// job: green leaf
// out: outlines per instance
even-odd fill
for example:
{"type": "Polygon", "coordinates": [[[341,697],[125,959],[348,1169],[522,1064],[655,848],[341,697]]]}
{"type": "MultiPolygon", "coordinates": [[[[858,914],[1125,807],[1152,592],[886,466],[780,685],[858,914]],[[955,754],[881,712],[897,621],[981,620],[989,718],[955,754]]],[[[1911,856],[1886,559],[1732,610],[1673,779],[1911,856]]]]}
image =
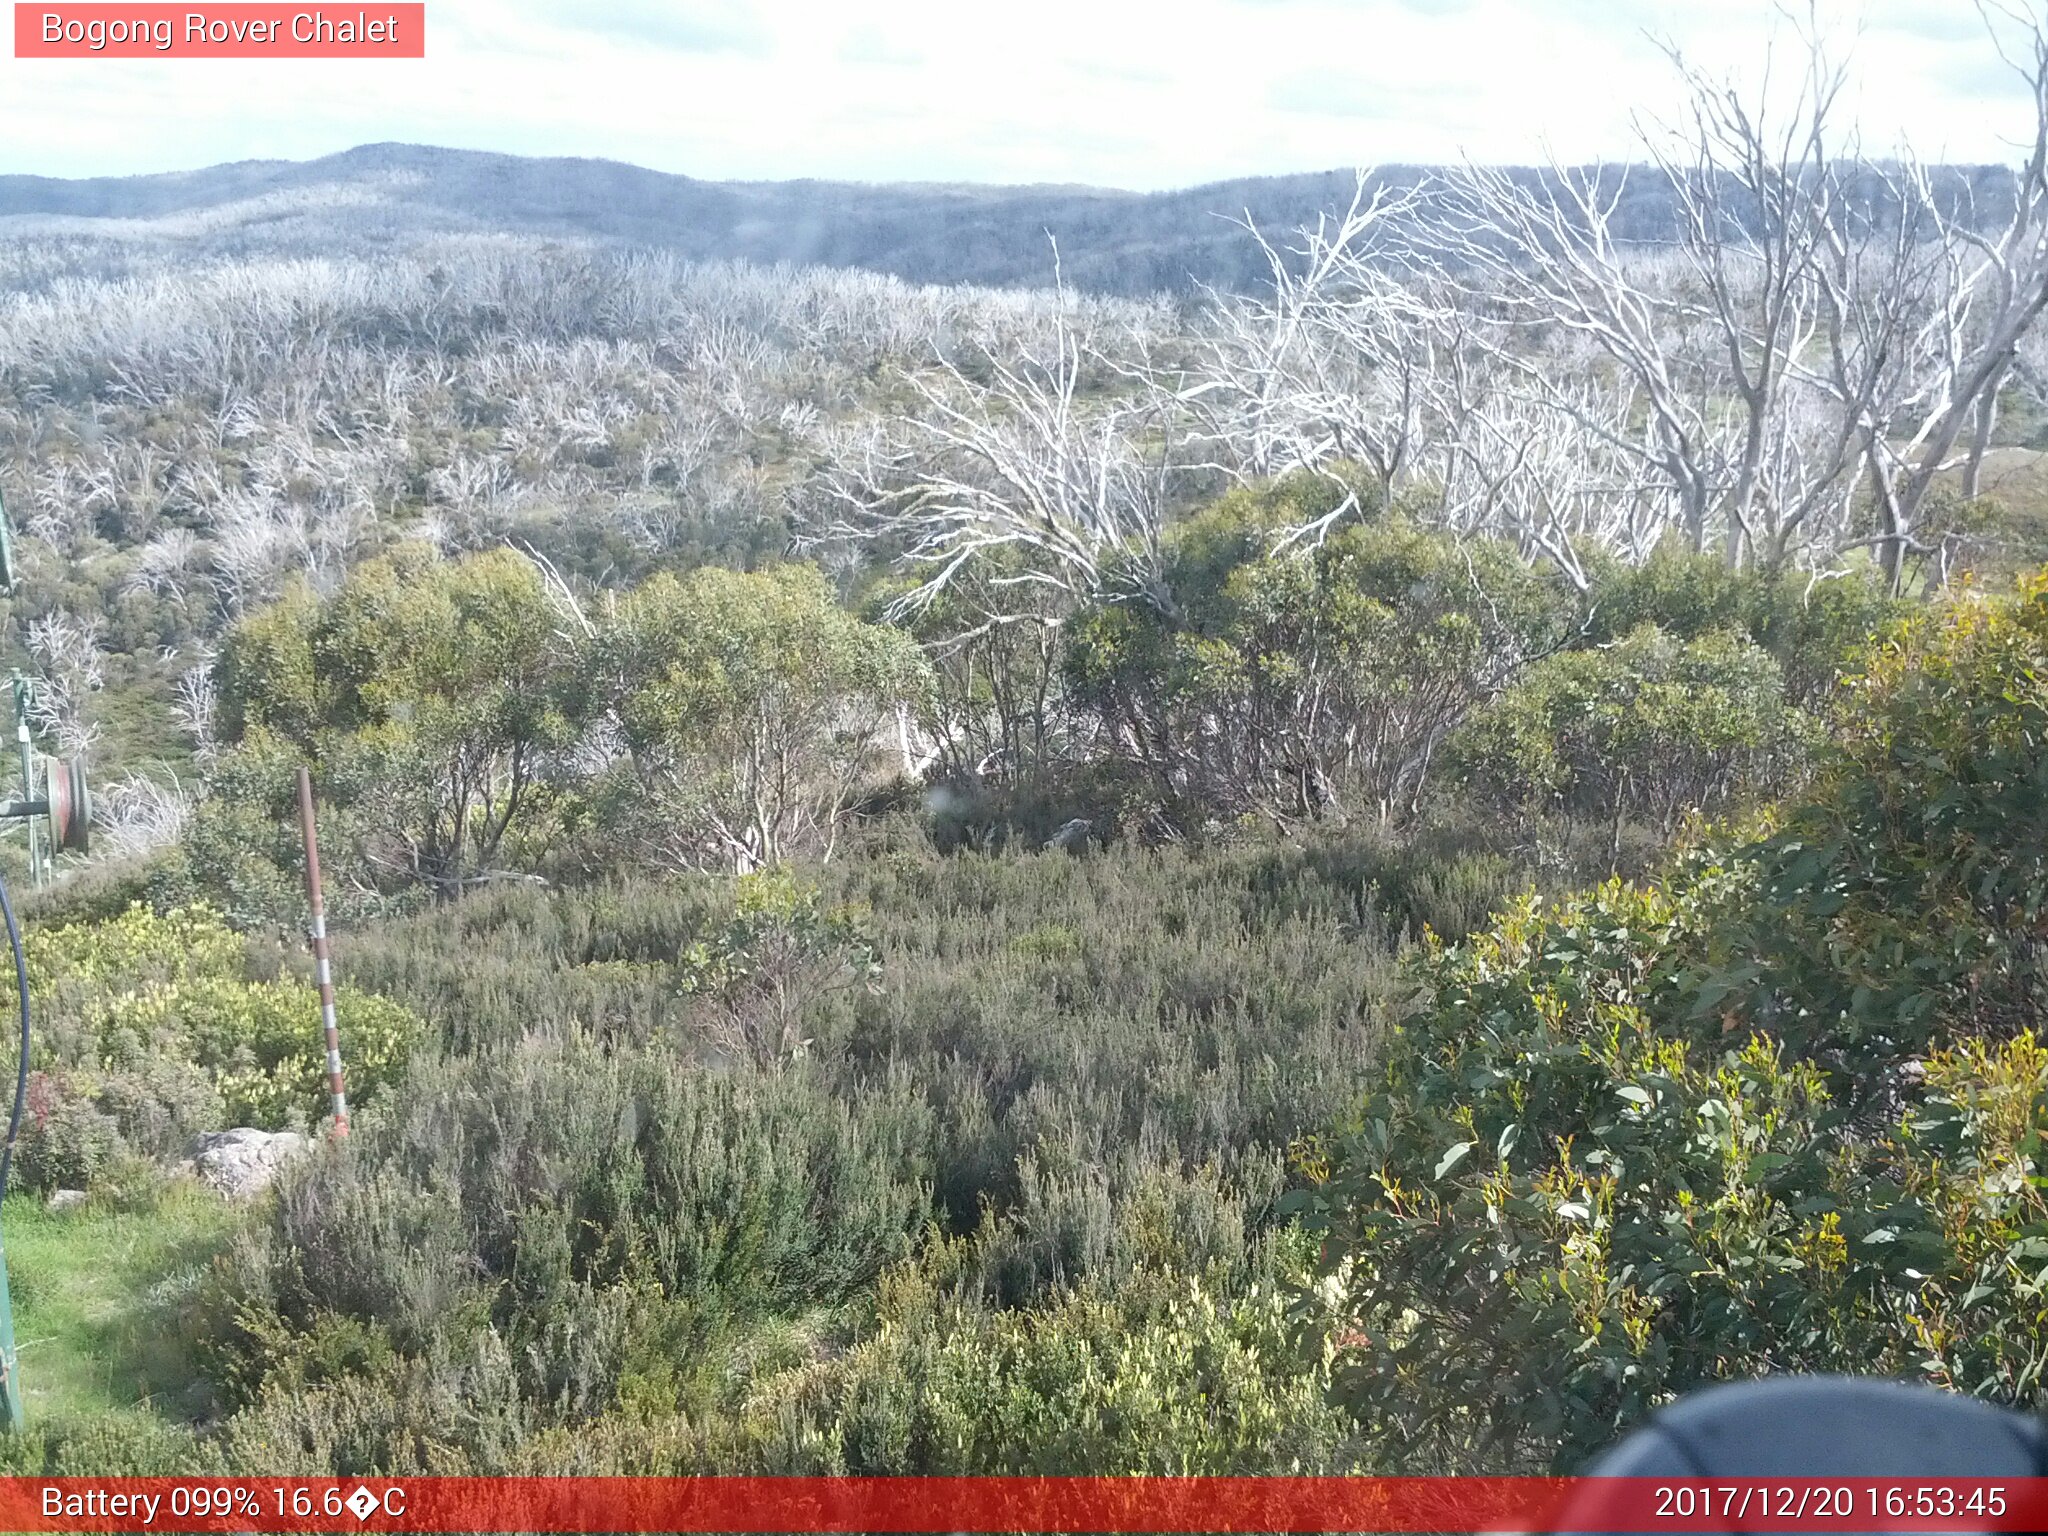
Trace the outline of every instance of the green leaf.
{"type": "Polygon", "coordinates": [[[1472,1150],[1474,1144],[1470,1141],[1461,1141],[1451,1146],[1436,1165],[1433,1177],[1439,1180],[1461,1163],[1472,1150]]]}

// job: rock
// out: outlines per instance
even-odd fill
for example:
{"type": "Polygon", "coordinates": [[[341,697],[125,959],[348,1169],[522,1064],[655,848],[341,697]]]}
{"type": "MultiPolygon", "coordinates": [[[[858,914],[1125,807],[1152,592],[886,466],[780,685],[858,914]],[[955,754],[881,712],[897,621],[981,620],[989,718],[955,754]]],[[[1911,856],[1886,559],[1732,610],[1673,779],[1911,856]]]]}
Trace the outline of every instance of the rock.
{"type": "Polygon", "coordinates": [[[47,1201],[47,1209],[52,1212],[61,1212],[73,1209],[85,1203],[88,1197],[86,1191],[74,1189],[57,1189],[50,1194],[47,1201]]]}
{"type": "Polygon", "coordinates": [[[1067,823],[1042,846],[1047,850],[1059,849],[1076,855],[1085,850],[1092,828],[1092,822],[1084,818],[1075,818],[1067,823]]]}
{"type": "Polygon", "coordinates": [[[191,1164],[196,1175],[228,1199],[244,1199],[257,1195],[271,1183],[282,1164],[310,1145],[305,1135],[291,1131],[270,1132],[252,1128],[240,1128],[200,1134],[193,1144],[191,1164]]]}

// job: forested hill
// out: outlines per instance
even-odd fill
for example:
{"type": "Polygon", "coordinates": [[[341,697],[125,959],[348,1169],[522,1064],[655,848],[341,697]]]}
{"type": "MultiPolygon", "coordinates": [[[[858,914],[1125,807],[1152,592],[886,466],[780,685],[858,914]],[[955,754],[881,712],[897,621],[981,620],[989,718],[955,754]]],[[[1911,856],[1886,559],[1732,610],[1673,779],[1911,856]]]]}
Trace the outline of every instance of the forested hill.
{"type": "MultiPolygon", "coordinates": [[[[1043,286],[1052,274],[1047,234],[1057,238],[1065,280],[1096,291],[1127,294],[1187,291],[1198,282],[1241,291],[1265,278],[1260,252],[1232,222],[1247,216],[1275,234],[1298,228],[1350,198],[1350,170],[1243,179],[1170,192],[1138,193],[1085,187],[705,181],[604,160],[535,158],[399,144],[377,144],[308,162],[250,161],[173,174],[77,180],[0,176],[0,238],[43,234],[171,242],[199,253],[336,255],[443,234],[495,233],[567,237],[663,247],[689,257],[869,268],[921,282],[1043,286]]],[[[1632,180],[1614,222],[1623,238],[1656,239],[1673,228],[1668,190],[1657,177],[1632,180]]],[[[1989,189],[1997,173],[1959,167],[1945,172],[1959,191],[1989,189]]],[[[1389,167],[1381,174],[1404,185],[1420,178],[1415,167],[1389,167]]]]}
{"type": "Polygon", "coordinates": [[[128,235],[241,254],[282,249],[321,255],[436,234],[491,233],[579,237],[665,247],[691,257],[871,268],[918,281],[1044,286],[1052,274],[1047,231],[1058,239],[1066,279],[1086,287],[1130,293],[1185,289],[1194,280],[1235,285],[1257,253],[1229,221],[1247,211],[1279,228],[1295,227],[1352,190],[1349,171],[1251,180],[1153,195],[1071,186],[878,185],[807,180],[765,183],[713,182],[603,160],[538,158],[382,143],[309,162],[251,161],[174,174],[77,180],[19,176],[0,178],[0,234],[128,235]]]}

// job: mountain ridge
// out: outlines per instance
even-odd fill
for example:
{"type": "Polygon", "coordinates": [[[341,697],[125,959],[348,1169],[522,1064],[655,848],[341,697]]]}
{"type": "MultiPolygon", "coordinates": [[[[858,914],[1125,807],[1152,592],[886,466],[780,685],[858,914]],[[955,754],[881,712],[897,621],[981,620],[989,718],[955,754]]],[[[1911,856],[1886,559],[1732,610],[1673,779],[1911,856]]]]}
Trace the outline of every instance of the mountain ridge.
{"type": "MultiPolygon", "coordinates": [[[[305,161],[251,158],[192,170],[74,179],[20,174],[0,175],[0,239],[48,236],[162,240],[197,255],[330,254],[389,248],[436,236],[515,235],[661,248],[695,259],[867,268],[918,282],[1044,287],[1053,276],[1048,234],[1058,241],[1062,277],[1078,287],[1121,294],[1184,293],[1202,285],[1237,289],[1266,280],[1265,260],[1238,223],[1247,217],[1276,235],[1300,227],[1352,196],[1354,173],[1347,169],[1236,178],[1149,193],[1065,184],[1008,185],[947,182],[714,181],[593,157],[535,157],[384,141],[305,161]]],[[[1615,228],[1626,239],[1654,239],[1672,227],[1668,191],[1651,184],[1629,188],[1615,228]]],[[[1394,185],[1413,185],[1430,168],[1394,164],[1375,173],[1394,185]]],[[[1991,167],[1949,167],[1965,191],[1983,185],[1991,167]]]]}
{"type": "Polygon", "coordinates": [[[1201,283],[1234,286],[1263,274],[1256,250],[1232,221],[1249,212],[1263,224],[1290,228],[1351,193],[1351,170],[1233,179],[1172,191],[1142,192],[1059,183],[1006,185],[951,182],[713,181],[592,157],[532,157],[385,141],[310,160],[251,159],[192,169],[116,177],[0,176],[0,238],[102,234],[126,240],[156,236],[198,254],[328,254],[444,235],[513,234],[665,248],[701,260],[785,261],[878,270],[921,282],[1043,287],[1053,276],[1047,233],[1058,239],[1063,277],[1078,286],[1126,294],[1187,290],[1201,283]]]}

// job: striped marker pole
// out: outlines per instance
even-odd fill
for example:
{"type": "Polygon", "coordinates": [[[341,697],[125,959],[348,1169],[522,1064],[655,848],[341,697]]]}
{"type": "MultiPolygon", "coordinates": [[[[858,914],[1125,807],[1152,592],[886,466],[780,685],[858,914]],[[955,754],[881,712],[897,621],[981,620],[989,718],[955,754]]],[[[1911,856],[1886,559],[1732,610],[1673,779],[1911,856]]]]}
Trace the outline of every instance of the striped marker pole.
{"type": "Polygon", "coordinates": [[[301,765],[297,775],[299,809],[306,862],[306,884],[311,917],[311,942],[314,955],[332,1106],[332,1138],[338,1141],[350,1133],[338,1037],[334,992],[325,922],[315,827],[313,797],[309,771],[301,765]]]}

